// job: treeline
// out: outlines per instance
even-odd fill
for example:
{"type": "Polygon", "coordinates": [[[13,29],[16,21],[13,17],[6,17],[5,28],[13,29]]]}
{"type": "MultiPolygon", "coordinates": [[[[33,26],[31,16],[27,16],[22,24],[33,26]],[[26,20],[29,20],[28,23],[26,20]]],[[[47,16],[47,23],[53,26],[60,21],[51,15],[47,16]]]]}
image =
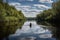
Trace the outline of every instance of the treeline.
{"type": "Polygon", "coordinates": [[[37,22],[43,22],[41,21],[46,22],[47,22],[51,24],[52,26],[56,27],[56,31],[55,29],[56,33],[54,33],[55,37],[59,39],[57,40],[60,40],[60,0],[52,4],[52,8],[47,10],[45,10],[39,14],[37,16],[37,22]]]}
{"type": "Polygon", "coordinates": [[[37,16],[37,20],[39,21],[43,21],[54,22],[52,23],[56,22],[60,22],[60,1],[58,1],[52,4],[52,8],[47,10],[45,10],[39,14],[37,16]]]}
{"type": "MultiPolygon", "coordinates": [[[[4,40],[2,39],[9,36],[7,35],[14,33],[15,32],[17,28],[21,27],[23,23],[23,20],[24,22],[26,18],[25,17],[22,12],[23,11],[17,11],[13,6],[9,6],[7,3],[3,3],[2,0],[0,0],[0,40],[4,40]]],[[[7,40],[8,40],[8,39],[7,38],[7,40]]]]}

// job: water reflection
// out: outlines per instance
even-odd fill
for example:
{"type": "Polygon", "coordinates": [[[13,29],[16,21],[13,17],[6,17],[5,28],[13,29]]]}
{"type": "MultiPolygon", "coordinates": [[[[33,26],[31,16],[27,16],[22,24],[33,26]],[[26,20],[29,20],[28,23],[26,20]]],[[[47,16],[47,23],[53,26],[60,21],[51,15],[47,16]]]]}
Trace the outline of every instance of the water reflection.
{"type": "MultiPolygon", "coordinates": [[[[0,37],[1,35],[0,40],[9,40],[8,36],[11,34],[14,34],[18,28],[22,28],[21,27],[24,23],[23,19],[21,22],[17,21],[8,21],[10,22],[6,21],[4,22],[4,26],[3,24],[1,29],[0,27],[1,32],[0,30],[1,33],[0,34],[1,34],[0,37]]],[[[2,23],[3,23],[3,22],[2,21],[2,23]]],[[[1,25],[0,24],[0,26],[1,26],[1,25]]]]}
{"type": "Polygon", "coordinates": [[[16,34],[13,34],[9,36],[9,40],[57,40],[54,38],[52,38],[52,34],[53,36],[52,31],[49,30],[49,29],[42,25],[39,25],[35,22],[37,21],[26,21],[22,27],[21,29],[17,29],[15,33],[16,34]],[[30,23],[32,23],[32,27],[30,28],[29,24],[30,26],[30,23]]]}
{"type": "MultiPolygon", "coordinates": [[[[56,34],[57,36],[56,31],[57,33],[57,28],[55,26],[57,25],[53,23],[49,23],[45,21],[40,21],[42,22],[37,22],[38,25],[42,25],[46,26],[46,28],[50,30],[53,35],[52,37],[55,37],[57,40],[56,34]]],[[[43,28],[44,28],[44,27],[43,26],[43,28]]]]}

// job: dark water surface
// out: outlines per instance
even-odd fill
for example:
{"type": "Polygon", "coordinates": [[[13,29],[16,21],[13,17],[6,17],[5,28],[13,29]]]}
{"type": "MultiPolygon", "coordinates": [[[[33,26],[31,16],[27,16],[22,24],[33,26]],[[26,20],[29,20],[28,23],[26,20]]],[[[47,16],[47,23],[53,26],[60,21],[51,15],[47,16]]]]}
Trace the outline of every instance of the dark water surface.
{"type": "MultiPolygon", "coordinates": [[[[53,36],[52,31],[47,28],[47,27],[43,25],[39,25],[35,22],[37,21],[26,21],[22,27],[21,29],[17,29],[15,33],[16,34],[12,34],[9,36],[9,40],[56,40],[56,38],[51,37],[53,36]],[[29,24],[30,26],[30,23],[32,23],[32,27],[30,28],[29,24]]],[[[51,29],[53,29],[52,27],[51,29]]],[[[49,27],[49,26],[48,25],[48,27],[49,27]]]]}

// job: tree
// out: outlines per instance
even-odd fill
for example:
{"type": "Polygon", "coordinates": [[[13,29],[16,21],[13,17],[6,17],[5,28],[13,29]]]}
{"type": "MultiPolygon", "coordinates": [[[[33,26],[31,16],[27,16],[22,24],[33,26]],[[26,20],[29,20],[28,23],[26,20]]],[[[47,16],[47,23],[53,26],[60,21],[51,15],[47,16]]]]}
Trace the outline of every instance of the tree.
{"type": "MultiPolygon", "coordinates": [[[[17,28],[21,28],[21,27],[25,20],[25,17],[21,11],[17,11],[13,6],[10,6],[6,3],[2,3],[4,2],[0,3],[0,33],[1,31],[0,36],[1,39],[0,40],[1,40],[6,37],[7,37],[11,34],[13,34],[16,30],[17,28]],[[23,20],[24,20],[24,21],[23,22],[23,20]]],[[[7,38],[7,40],[8,40],[8,39],[7,38]]]]}

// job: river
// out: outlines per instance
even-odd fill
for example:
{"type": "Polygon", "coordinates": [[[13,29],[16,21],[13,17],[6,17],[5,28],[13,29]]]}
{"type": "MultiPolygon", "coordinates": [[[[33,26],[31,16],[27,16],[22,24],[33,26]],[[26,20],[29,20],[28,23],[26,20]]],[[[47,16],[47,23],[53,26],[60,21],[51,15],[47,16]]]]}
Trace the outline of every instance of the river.
{"type": "Polygon", "coordinates": [[[53,36],[52,31],[47,28],[45,28],[47,27],[43,25],[39,25],[35,22],[37,21],[26,21],[22,27],[21,29],[17,29],[15,33],[16,34],[12,34],[9,36],[9,40],[57,40],[51,36],[53,36]],[[32,23],[32,27],[30,28],[29,24],[30,26],[30,23],[32,23]]]}

